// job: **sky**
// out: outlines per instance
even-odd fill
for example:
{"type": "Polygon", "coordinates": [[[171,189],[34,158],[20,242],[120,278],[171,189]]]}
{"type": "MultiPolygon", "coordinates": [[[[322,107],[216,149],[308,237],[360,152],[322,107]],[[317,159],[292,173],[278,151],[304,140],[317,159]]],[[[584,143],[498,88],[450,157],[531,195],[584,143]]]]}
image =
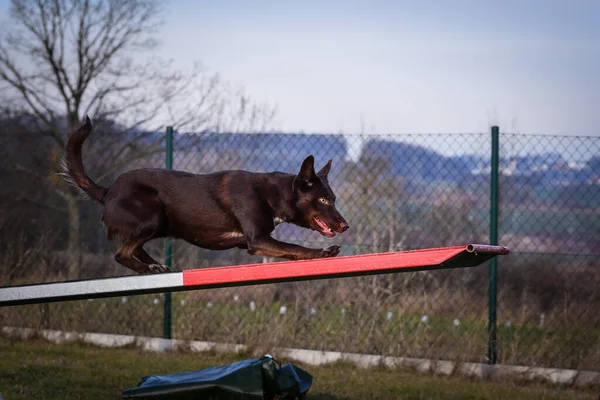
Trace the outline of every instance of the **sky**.
{"type": "Polygon", "coordinates": [[[182,67],[197,59],[236,85],[242,85],[254,99],[277,104],[276,127],[285,131],[367,133],[487,132],[491,124],[499,124],[503,131],[533,134],[600,135],[600,0],[556,1],[552,0],[490,1],[465,0],[379,1],[244,1],[228,0],[191,2],[171,0],[162,35],[163,55],[182,67]]]}
{"type": "MultiPolygon", "coordinates": [[[[499,124],[502,131],[531,134],[600,135],[600,22],[600,0],[514,0],[329,1],[204,0],[198,1],[169,0],[161,33],[161,57],[172,59],[176,68],[188,68],[196,61],[201,61],[206,67],[234,85],[241,87],[255,100],[276,105],[278,112],[271,128],[288,132],[349,133],[439,133],[488,132],[490,125],[499,124]]],[[[7,0],[0,0],[0,12],[6,13],[7,0]]]]}

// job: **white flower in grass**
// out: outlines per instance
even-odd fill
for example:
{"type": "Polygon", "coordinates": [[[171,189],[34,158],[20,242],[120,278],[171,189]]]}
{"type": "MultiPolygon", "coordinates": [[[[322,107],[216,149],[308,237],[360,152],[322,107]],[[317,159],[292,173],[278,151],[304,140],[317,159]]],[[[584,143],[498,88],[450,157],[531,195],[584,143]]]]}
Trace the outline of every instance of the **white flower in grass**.
{"type": "Polygon", "coordinates": [[[121,300],[122,304],[128,303],[126,302],[128,301],[127,297],[122,297],[121,300]]]}
{"type": "Polygon", "coordinates": [[[426,314],[422,316],[421,320],[423,323],[427,323],[429,322],[429,318],[426,314]]]}
{"type": "Polygon", "coordinates": [[[312,309],[311,307],[310,314],[310,315],[314,315],[318,312],[317,311],[314,307],[312,309]]]}
{"type": "Polygon", "coordinates": [[[453,325],[457,327],[460,326],[460,320],[458,319],[454,319],[453,323],[455,324],[453,325]]]}
{"type": "Polygon", "coordinates": [[[512,322],[509,320],[507,320],[505,324],[505,326],[510,328],[512,326],[512,322]]]}
{"type": "Polygon", "coordinates": [[[279,310],[280,315],[284,315],[286,313],[287,309],[288,308],[284,305],[283,304],[280,308],[280,312],[279,310]]]}
{"type": "Polygon", "coordinates": [[[387,314],[387,318],[386,316],[387,321],[392,321],[393,317],[393,312],[389,311],[387,314]]]}
{"type": "Polygon", "coordinates": [[[237,295],[234,295],[234,302],[237,302],[235,303],[239,302],[239,295],[235,294],[237,295]]]}
{"type": "Polygon", "coordinates": [[[185,306],[186,302],[185,298],[184,300],[183,298],[180,303],[182,305],[180,306],[185,306]]]}
{"type": "Polygon", "coordinates": [[[254,301],[251,301],[249,304],[250,311],[254,312],[256,309],[256,305],[254,301]]]}
{"type": "Polygon", "coordinates": [[[342,308],[341,311],[342,316],[344,316],[346,313],[346,309],[344,308],[342,308]]]}
{"type": "Polygon", "coordinates": [[[210,300],[206,305],[207,308],[212,308],[213,306],[213,304],[210,300]]]}
{"type": "Polygon", "coordinates": [[[154,304],[158,304],[159,303],[159,299],[158,298],[154,298],[153,301],[154,304]]]}

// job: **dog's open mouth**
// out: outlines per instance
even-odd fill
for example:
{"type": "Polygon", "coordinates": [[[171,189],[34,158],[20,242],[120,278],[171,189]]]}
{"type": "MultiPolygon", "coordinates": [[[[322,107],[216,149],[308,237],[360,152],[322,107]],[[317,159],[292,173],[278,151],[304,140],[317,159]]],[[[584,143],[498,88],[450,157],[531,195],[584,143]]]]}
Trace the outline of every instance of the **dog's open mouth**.
{"type": "Polygon", "coordinates": [[[323,235],[330,238],[335,236],[336,234],[324,221],[317,216],[318,217],[313,217],[315,222],[319,228],[319,232],[323,235]]]}

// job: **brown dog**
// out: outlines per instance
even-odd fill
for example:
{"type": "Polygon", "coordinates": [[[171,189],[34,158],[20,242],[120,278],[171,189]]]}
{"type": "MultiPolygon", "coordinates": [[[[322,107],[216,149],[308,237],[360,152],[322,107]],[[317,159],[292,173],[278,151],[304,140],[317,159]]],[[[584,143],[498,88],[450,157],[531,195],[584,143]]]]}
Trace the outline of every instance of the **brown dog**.
{"type": "Polygon", "coordinates": [[[120,247],[114,256],[116,261],[140,274],[164,272],[169,270],[146,253],[142,246],[150,240],[163,237],[179,238],[202,248],[221,250],[237,247],[247,249],[250,254],[295,260],[337,256],[340,246],[331,246],[324,249],[313,249],[278,241],[270,236],[278,223],[285,222],[315,230],[328,237],[344,232],[349,226],[335,207],[336,198],[329,185],[327,177],[331,167],[331,160],[317,173],[314,169],[314,159],[311,155],[305,159],[297,175],[279,172],[261,173],[233,170],[201,175],[165,169],[141,169],[125,172],[108,189],[100,186],[84,173],[81,148],[92,127],[88,116],[85,123],[69,138],[63,177],[90,197],[104,205],[103,221],[109,239],[120,238],[120,247]]]}

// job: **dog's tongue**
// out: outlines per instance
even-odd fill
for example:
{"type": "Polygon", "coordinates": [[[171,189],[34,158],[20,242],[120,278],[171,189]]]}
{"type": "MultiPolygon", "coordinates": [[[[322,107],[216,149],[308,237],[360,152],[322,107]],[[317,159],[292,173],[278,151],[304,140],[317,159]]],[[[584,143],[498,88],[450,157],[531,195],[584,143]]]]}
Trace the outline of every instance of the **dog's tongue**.
{"type": "Polygon", "coordinates": [[[335,236],[335,234],[332,230],[332,229],[327,226],[324,221],[317,217],[315,217],[315,221],[317,224],[321,229],[323,234],[329,237],[331,237],[335,236]]]}

